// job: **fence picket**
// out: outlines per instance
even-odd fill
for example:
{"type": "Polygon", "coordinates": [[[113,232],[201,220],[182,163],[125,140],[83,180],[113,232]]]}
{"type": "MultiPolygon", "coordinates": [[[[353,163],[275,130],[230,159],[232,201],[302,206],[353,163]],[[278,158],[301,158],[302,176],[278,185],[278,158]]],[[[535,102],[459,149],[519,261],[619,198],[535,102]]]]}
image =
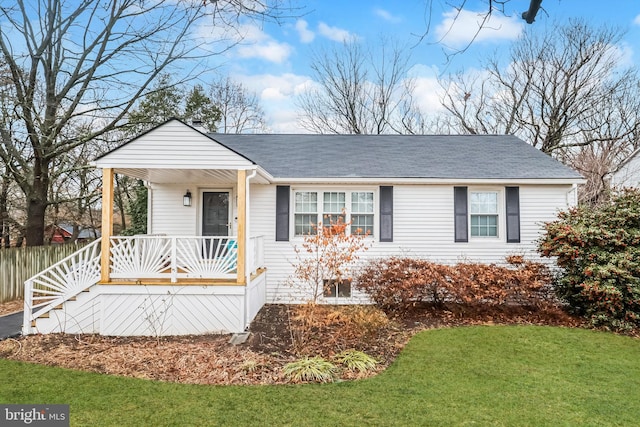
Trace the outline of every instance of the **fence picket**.
{"type": "Polygon", "coordinates": [[[0,249],[0,303],[22,298],[24,297],[24,284],[26,280],[71,254],[82,248],[86,244],[71,244],[31,247],[0,249]]]}

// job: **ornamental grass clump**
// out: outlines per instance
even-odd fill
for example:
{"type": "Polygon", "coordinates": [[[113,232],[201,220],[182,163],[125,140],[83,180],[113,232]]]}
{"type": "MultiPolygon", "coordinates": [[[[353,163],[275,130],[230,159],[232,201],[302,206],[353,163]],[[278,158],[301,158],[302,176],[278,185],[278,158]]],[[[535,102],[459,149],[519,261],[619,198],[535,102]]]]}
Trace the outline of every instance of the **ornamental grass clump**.
{"type": "Polygon", "coordinates": [[[557,265],[561,268],[556,287],[558,296],[566,302],[572,311],[587,318],[594,326],[617,330],[630,330],[640,327],[640,191],[628,189],[614,196],[610,202],[596,208],[581,206],[559,214],[558,219],[545,225],[545,232],[539,243],[539,250],[544,257],[555,257],[557,265]]]}
{"type": "Polygon", "coordinates": [[[323,383],[332,382],[336,377],[338,370],[335,365],[321,357],[316,356],[314,357],[306,357],[287,364],[283,369],[284,376],[290,381],[295,383],[308,382],[318,382],[323,383]]]}
{"type": "Polygon", "coordinates": [[[353,372],[364,373],[368,372],[374,369],[378,363],[376,359],[361,351],[355,350],[346,350],[336,355],[334,359],[338,364],[342,365],[345,369],[353,372]]]}

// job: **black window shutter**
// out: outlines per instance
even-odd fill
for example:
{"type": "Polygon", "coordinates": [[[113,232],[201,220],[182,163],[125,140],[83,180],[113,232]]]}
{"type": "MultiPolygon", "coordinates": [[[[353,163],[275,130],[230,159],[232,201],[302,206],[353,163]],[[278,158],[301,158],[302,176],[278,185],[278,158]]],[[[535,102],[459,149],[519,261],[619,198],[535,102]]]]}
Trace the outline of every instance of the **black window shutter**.
{"type": "Polygon", "coordinates": [[[519,196],[519,187],[505,187],[506,203],[506,237],[507,243],[520,243],[520,219],[519,196]]]}
{"type": "Polygon", "coordinates": [[[468,210],[467,206],[468,202],[467,193],[467,187],[454,187],[454,213],[455,235],[455,242],[468,242],[468,210]]]}
{"type": "Polygon", "coordinates": [[[276,186],[276,241],[289,241],[289,223],[290,195],[290,186],[276,186]]]}
{"type": "Polygon", "coordinates": [[[380,198],[380,242],[393,242],[393,186],[380,186],[379,190],[380,198]]]}

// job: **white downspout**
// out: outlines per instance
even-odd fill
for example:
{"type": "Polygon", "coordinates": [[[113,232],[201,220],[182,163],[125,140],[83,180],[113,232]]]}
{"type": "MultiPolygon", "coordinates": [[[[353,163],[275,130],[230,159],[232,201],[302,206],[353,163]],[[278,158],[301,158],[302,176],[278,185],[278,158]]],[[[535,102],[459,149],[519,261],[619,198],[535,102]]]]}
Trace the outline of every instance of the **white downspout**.
{"type": "MultiPolygon", "coordinates": [[[[251,174],[246,176],[245,185],[246,186],[245,191],[245,240],[244,244],[245,250],[245,259],[248,259],[247,254],[247,250],[249,247],[249,243],[251,239],[250,214],[250,188],[249,181],[257,175],[257,168],[252,170],[251,174]]],[[[243,323],[247,329],[248,325],[249,297],[249,295],[251,266],[245,260],[245,286],[244,300],[245,306],[243,323]]]]}

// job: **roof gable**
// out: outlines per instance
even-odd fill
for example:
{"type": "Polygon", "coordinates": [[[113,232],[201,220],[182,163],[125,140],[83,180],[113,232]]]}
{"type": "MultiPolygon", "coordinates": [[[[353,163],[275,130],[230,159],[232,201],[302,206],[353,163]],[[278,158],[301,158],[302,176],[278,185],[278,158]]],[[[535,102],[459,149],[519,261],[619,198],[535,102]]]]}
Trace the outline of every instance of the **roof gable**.
{"type": "Polygon", "coordinates": [[[93,163],[98,167],[164,169],[231,169],[250,168],[254,163],[242,155],[214,140],[190,126],[177,119],[172,119],[152,129],[98,158],[93,163]]]}

